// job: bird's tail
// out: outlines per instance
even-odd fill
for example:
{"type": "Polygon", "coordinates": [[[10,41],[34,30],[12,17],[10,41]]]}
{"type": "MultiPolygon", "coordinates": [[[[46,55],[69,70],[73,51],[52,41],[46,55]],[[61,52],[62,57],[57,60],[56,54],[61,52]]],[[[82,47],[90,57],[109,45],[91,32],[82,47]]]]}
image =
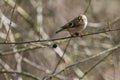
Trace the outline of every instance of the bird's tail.
{"type": "Polygon", "coordinates": [[[58,33],[64,30],[65,29],[60,29],[55,32],[56,33],[58,33]]]}

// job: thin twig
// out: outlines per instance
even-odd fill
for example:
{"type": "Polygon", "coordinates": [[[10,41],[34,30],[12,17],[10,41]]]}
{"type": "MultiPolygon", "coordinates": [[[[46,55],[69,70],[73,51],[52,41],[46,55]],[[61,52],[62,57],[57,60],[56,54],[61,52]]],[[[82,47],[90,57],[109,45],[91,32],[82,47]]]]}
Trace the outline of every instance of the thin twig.
{"type": "Polygon", "coordinates": [[[40,40],[26,41],[21,42],[23,41],[19,42],[6,42],[8,43],[4,42],[0,42],[0,44],[28,44],[32,43],[45,42],[53,41],[62,40],[73,38],[79,37],[83,37],[87,36],[94,35],[102,33],[110,32],[115,31],[120,31],[120,29],[114,29],[112,30],[106,30],[98,32],[91,33],[85,34],[78,36],[71,36],[60,38],[52,39],[40,40]]]}
{"type": "Polygon", "coordinates": [[[62,58],[61,56],[53,72],[54,73],[57,69],[63,58],[66,52],[68,47],[71,40],[71,37],[68,41],[63,53],[62,58]]]}
{"type": "Polygon", "coordinates": [[[35,47],[30,47],[19,49],[18,50],[13,52],[13,51],[4,52],[0,52],[0,56],[5,56],[12,55],[18,53],[19,53],[30,50],[41,48],[41,46],[33,46],[35,47]]]}
{"type": "Polygon", "coordinates": [[[35,20],[34,22],[33,20],[29,14],[20,6],[14,2],[14,0],[4,0],[7,4],[13,8],[15,4],[16,4],[16,10],[27,22],[31,25],[30,28],[34,31],[36,35],[40,36],[40,35],[36,28],[37,24],[36,26],[35,20]]]}
{"type": "Polygon", "coordinates": [[[56,66],[55,67],[55,68],[52,74],[50,75],[49,76],[45,76],[42,80],[48,80],[52,78],[52,76],[51,75],[56,74],[55,73],[56,71],[64,56],[66,52],[68,47],[71,40],[71,39],[70,37],[69,41],[68,41],[63,53],[62,58],[61,56],[56,66]]]}
{"type": "Polygon", "coordinates": [[[83,14],[87,14],[86,13],[88,10],[92,1],[93,0],[89,0],[89,3],[86,9],[83,14]]]}
{"type": "Polygon", "coordinates": [[[0,73],[6,73],[17,74],[25,76],[36,80],[41,80],[39,78],[29,73],[25,72],[12,71],[8,71],[2,70],[4,71],[0,71],[0,73]]]}
{"type": "Polygon", "coordinates": [[[5,41],[6,42],[8,38],[9,33],[11,29],[11,27],[13,16],[16,6],[16,4],[17,0],[15,0],[15,4],[12,10],[11,17],[10,18],[9,29],[8,29],[5,41]]]}
{"type": "Polygon", "coordinates": [[[113,53],[109,54],[108,54],[101,59],[96,63],[89,69],[88,69],[80,79],[82,79],[89,73],[97,66],[109,56],[113,53]]]}
{"type": "Polygon", "coordinates": [[[54,74],[54,75],[58,75],[59,74],[65,70],[72,67],[84,62],[91,60],[104,54],[107,53],[109,54],[106,55],[111,54],[109,53],[107,52],[110,52],[119,48],[120,48],[120,44],[116,46],[101,52],[95,55],[85,59],[79,61],[66,67],[60,71],[54,74]]]}

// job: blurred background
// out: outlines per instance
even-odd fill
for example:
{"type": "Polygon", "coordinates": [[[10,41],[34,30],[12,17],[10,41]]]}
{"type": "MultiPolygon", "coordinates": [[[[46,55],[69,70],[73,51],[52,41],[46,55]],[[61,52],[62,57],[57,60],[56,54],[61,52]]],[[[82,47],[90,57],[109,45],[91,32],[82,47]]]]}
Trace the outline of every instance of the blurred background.
{"type": "MultiPolygon", "coordinates": [[[[59,60],[59,58],[54,50],[48,42],[43,42],[23,44],[4,44],[4,42],[19,42],[32,41],[42,39],[47,39],[67,37],[69,35],[68,32],[64,31],[60,33],[56,34],[55,31],[65,24],[81,14],[83,14],[89,4],[89,0],[0,0],[0,71],[0,79],[3,80],[11,80],[9,79],[18,80],[35,80],[30,77],[10,73],[1,73],[1,72],[5,70],[9,71],[11,70],[21,72],[26,72],[31,74],[34,75],[40,79],[43,79],[43,77],[50,75],[54,70],[59,60]]],[[[81,38],[74,38],[70,41],[69,45],[65,54],[71,59],[73,63],[74,63],[87,58],[98,54],[101,52],[111,48],[119,44],[120,40],[120,31],[114,31],[112,32],[106,32],[99,34],[85,36],[81,38]]],[[[120,0],[91,0],[91,3],[87,11],[86,15],[88,19],[88,24],[86,30],[82,33],[85,34],[92,33],[102,31],[109,29],[120,29],[120,0]]],[[[96,66],[93,70],[89,72],[86,76],[85,80],[120,80],[120,60],[119,62],[120,56],[119,58],[120,49],[118,48],[119,49],[109,52],[107,52],[112,54],[96,66]]],[[[78,76],[74,70],[72,69],[77,67],[83,73],[87,71],[98,61],[104,57],[107,53],[106,52],[106,54],[101,55],[92,59],[76,65],[75,66],[68,69],[65,69],[59,76],[55,77],[54,77],[50,80],[79,80],[80,76],[78,76]]],[[[59,46],[63,51],[68,41],[67,40],[60,43],[58,43],[59,46]]],[[[62,65],[58,70],[67,66],[68,64],[61,62],[62,65]]],[[[80,74],[82,73],[77,73],[80,74]]]]}

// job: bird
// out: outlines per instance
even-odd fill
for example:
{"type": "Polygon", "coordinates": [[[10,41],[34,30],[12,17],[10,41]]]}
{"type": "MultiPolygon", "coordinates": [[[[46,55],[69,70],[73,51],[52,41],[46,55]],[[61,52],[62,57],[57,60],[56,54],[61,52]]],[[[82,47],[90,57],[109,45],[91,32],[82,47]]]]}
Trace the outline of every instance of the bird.
{"type": "Polygon", "coordinates": [[[60,27],[61,28],[54,33],[58,33],[62,31],[68,31],[69,32],[71,36],[77,36],[83,32],[86,28],[88,22],[87,19],[86,15],[83,14],[79,16],[72,20],[66,24],[64,26],[60,27]]]}

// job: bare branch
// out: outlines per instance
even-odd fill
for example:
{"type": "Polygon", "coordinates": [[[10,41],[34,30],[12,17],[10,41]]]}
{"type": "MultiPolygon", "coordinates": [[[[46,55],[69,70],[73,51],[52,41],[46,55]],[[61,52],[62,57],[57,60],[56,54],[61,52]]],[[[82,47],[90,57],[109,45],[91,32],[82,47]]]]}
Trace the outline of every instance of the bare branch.
{"type": "Polygon", "coordinates": [[[87,14],[86,13],[88,10],[92,1],[93,0],[89,0],[89,3],[86,9],[83,14],[87,14]]]}
{"type": "Polygon", "coordinates": [[[114,29],[112,30],[106,30],[98,32],[91,33],[85,34],[78,36],[71,36],[60,38],[53,39],[39,40],[28,41],[14,42],[10,42],[4,43],[6,42],[0,42],[0,44],[28,44],[32,43],[45,42],[53,41],[62,40],[73,38],[79,37],[83,37],[93,35],[99,34],[103,33],[116,31],[120,31],[120,29],[114,29]]]}
{"type": "Polygon", "coordinates": [[[7,33],[5,41],[6,42],[8,38],[11,27],[13,16],[16,6],[16,1],[18,0],[15,0],[15,4],[12,11],[10,20],[9,27],[7,31],[7,33]]]}
{"type": "MultiPolygon", "coordinates": [[[[62,70],[56,73],[54,75],[60,74],[62,72],[67,69],[79,64],[91,60],[104,54],[106,54],[106,56],[107,56],[113,53],[110,53],[110,52],[115,50],[117,49],[120,48],[120,44],[115,46],[116,46],[101,52],[93,56],[90,57],[79,61],[64,68],[64,69],[62,69],[62,70]],[[108,54],[106,54],[107,52],[108,54]],[[108,52],[109,52],[109,53],[108,52]]],[[[104,59],[105,56],[102,59],[104,59]]]]}
{"type": "Polygon", "coordinates": [[[2,70],[4,71],[0,71],[0,73],[4,73],[17,74],[22,75],[27,77],[32,78],[36,80],[41,80],[39,78],[29,73],[25,72],[12,71],[8,71],[2,70]]]}

